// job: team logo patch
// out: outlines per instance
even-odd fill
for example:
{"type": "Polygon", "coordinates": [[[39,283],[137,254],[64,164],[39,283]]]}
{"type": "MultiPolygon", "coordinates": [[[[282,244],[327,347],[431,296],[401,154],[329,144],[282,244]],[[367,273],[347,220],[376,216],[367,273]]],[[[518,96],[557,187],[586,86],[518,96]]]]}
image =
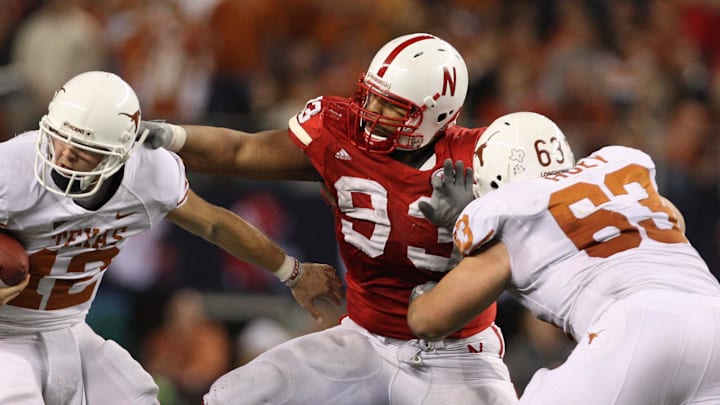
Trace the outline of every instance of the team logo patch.
{"type": "Polygon", "coordinates": [[[132,215],[136,214],[136,212],[135,211],[122,213],[119,211],[117,211],[115,215],[115,218],[119,220],[132,215]]]}
{"type": "Polygon", "coordinates": [[[580,346],[584,350],[593,351],[598,350],[606,346],[608,343],[610,336],[609,330],[605,328],[600,325],[596,325],[586,331],[580,346]]]}
{"type": "Polygon", "coordinates": [[[352,158],[348,152],[343,148],[342,148],[334,155],[337,159],[341,160],[345,160],[347,161],[352,159],[352,158]]]}
{"type": "Polygon", "coordinates": [[[443,178],[444,176],[444,171],[442,167],[437,169],[431,174],[431,179],[434,177],[438,177],[443,178]]]}
{"type": "Polygon", "coordinates": [[[525,153],[524,150],[520,149],[512,149],[509,158],[510,161],[524,162],[525,153]]]}

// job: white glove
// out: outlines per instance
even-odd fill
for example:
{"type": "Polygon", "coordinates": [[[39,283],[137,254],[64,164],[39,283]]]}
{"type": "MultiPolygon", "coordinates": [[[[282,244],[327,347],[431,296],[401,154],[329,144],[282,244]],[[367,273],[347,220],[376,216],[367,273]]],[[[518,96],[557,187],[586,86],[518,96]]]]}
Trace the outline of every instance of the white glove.
{"type": "Polygon", "coordinates": [[[186,131],[183,127],[159,121],[141,121],[138,132],[142,135],[144,131],[149,131],[144,140],[144,144],[152,149],[156,149],[161,147],[174,152],[178,152],[184,146],[187,136],[186,131]]]}

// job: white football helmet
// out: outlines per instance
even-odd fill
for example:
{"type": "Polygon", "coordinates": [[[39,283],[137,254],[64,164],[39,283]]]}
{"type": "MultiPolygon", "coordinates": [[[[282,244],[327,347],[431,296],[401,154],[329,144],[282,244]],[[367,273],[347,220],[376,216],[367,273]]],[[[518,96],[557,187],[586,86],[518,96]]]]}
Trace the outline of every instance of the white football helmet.
{"type": "Polygon", "coordinates": [[[359,80],[359,90],[352,105],[353,110],[357,115],[358,132],[354,140],[359,148],[372,152],[389,153],[396,149],[408,151],[422,148],[445,129],[455,123],[464,102],[468,88],[468,73],[464,60],[454,47],[442,39],[429,34],[419,33],[399,37],[387,43],[374,56],[367,71],[359,80]],[[366,109],[371,95],[379,97],[385,101],[406,111],[405,116],[400,118],[387,117],[366,109]],[[374,134],[378,125],[395,128],[394,133],[389,136],[374,134]]]}
{"type": "Polygon", "coordinates": [[[138,99],[134,91],[124,80],[112,73],[97,71],[91,71],[75,76],[58,90],[49,105],[48,112],[40,121],[36,154],[35,175],[38,182],[50,192],[76,199],[90,196],[98,191],[103,182],[119,170],[135,148],[142,144],[143,137],[136,138],[138,128],[141,118],[141,112],[138,99]],[[57,165],[53,140],[66,143],[76,148],[103,156],[101,162],[90,171],[71,170],[57,165]],[[66,181],[57,182],[50,173],[54,171],[66,181]]]}
{"type": "Polygon", "coordinates": [[[497,188],[506,183],[518,180],[528,180],[543,177],[550,174],[568,170],[575,165],[574,155],[564,134],[553,121],[543,115],[532,112],[517,112],[502,116],[491,123],[485,130],[476,144],[473,163],[474,177],[473,193],[477,197],[497,188]]]}

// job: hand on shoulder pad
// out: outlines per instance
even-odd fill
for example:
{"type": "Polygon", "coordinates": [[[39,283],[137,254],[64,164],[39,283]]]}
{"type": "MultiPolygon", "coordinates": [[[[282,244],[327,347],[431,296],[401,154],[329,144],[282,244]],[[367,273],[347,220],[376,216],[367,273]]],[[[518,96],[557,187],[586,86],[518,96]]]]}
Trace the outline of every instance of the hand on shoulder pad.
{"type": "Polygon", "coordinates": [[[186,139],[186,133],[185,129],[179,126],[159,121],[141,121],[138,132],[141,137],[144,131],[149,131],[144,141],[144,145],[152,149],[163,148],[176,152],[180,150],[184,144],[186,139]]]}

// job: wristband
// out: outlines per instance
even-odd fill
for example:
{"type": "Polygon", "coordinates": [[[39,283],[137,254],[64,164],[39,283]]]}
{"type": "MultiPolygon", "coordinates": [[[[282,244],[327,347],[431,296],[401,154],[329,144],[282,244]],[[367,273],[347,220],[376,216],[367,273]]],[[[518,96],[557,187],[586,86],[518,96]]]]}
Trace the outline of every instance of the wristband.
{"type": "Polygon", "coordinates": [[[179,152],[185,144],[187,137],[186,130],[182,126],[171,124],[165,124],[171,129],[172,133],[168,145],[164,148],[173,152],[179,152]]]}
{"type": "Polygon", "coordinates": [[[289,287],[293,287],[299,280],[302,276],[303,272],[303,268],[299,261],[295,258],[291,256],[286,255],[284,260],[280,267],[273,273],[279,280],[289,287]]]}

